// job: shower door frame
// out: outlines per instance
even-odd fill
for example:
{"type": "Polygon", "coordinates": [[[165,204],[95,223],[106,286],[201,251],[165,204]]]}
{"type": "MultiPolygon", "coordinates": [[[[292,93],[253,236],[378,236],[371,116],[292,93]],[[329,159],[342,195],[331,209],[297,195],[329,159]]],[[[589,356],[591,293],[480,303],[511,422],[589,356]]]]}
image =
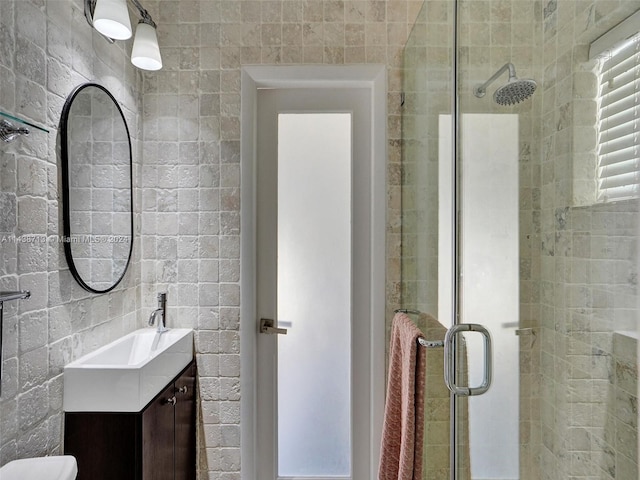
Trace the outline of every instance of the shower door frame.
{"type": "MultiPolygon", "coordinates": [[[[454,0],[452,15],[452,70],[451,117],[452,121],[451,156],[451,223],[453,231],[451,233],[452,244],[451,269],[451,295],[451,310],[452,314],[451,325],[455,326],[462,323],[460,316],[460,258],[461,252],[460,243],[461,223],[460,206],[461,202],[459,180],[461,172],[459,157],[460,147],[460,104],[458,91],[459,77],[458,52],[458,39],[459,25],[458,21],[459,9],[459,0],[454,0]]],[[[458,449],[460,434],[457,412],[458,396],[451,391],[450,396],[450,480],[457,480],[458,449]]],[[[456,363],[457,357],[454,352],[454,369],[458,370],[456,363]]]]}

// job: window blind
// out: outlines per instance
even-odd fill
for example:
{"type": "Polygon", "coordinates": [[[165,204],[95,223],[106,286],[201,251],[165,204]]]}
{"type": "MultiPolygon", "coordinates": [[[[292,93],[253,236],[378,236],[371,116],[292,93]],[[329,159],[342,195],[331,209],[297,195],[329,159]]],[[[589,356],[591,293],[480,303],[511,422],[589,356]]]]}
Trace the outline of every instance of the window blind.
{"type": "Polygon", "coordinates": [[[640,34],[636,34],[631,40],[605,54],[600,63],[598,124],[598,160],[597,173],[598,185],[597,200],[603,202],[640,197],[640,34]]]}

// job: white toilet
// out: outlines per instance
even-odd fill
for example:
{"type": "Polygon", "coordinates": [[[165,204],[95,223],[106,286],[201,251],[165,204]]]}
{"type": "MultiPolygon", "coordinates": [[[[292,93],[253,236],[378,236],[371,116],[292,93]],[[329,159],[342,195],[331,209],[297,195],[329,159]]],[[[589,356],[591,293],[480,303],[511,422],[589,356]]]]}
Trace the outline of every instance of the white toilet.
{"type": "Polygon", "coordinates": [[[5,480],[75,480],[77,475],[77,463],[75,457],[66,455],[68,456],[54,456],[23,459],[12,461],[0,468],[0,479],[5,480]]]}

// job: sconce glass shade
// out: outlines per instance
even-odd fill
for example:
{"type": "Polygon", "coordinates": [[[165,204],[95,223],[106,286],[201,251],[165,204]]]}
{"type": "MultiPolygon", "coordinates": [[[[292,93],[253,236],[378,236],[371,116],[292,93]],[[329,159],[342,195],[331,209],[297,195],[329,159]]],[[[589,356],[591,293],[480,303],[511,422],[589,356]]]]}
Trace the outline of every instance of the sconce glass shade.
{"type": "Polygon", "coordinates": [[[93,16],[93,25],[95,29],[105,36],[115,40],[125,40],[131,38],[132,34],[132,29],[127,4],[127,0],[97,0],[93,16]]]}
{"type": "Polygon", "coordinates": [[[144,70],[160,70],[162,67],[162,61],[155,27],[141,20],[136,29],[136,33],[132,50],[131,61],[134,66],[144,70]]]}

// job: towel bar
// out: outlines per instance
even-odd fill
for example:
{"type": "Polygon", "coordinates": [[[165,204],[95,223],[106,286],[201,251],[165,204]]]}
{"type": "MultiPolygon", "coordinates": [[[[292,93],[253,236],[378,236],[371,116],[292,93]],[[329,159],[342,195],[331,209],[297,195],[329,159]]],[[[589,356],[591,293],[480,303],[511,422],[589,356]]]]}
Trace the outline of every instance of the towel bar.
{"type": "Polygon", "coordinates": [[[418,337],[418,343],[423,346],[427,348],[435,348],[444,347],[444,341],[430,340],[428,340],[422,337],[418,337]]]}
{"type": "Polygon", "coordinates": [[[23,290],[25,291],[0,291],[0,303],[6,301],[21,299],[28,299],[31,295],[29,291],[23,290]]]}
{"type": "Polygon", "coordinates": [[[406,313],[415,314],[421,314],[421,312],[417,310],[407,309],[397,309],[393,311],[395,312],[393,313],[403,313],[408,314],[406,313]]]}
{"type": "MultiPolygon", "coordinates": [[[[428,340],[423,337],[418,337],[418,343],[422,346],[429,348],[437,348],[444,347],[444,341],[434,340],[428,340]]],[[[396,309],[393,313],[417,314],[421,314],[421,312],[417,310],[405,309],[396,309]]]]}

